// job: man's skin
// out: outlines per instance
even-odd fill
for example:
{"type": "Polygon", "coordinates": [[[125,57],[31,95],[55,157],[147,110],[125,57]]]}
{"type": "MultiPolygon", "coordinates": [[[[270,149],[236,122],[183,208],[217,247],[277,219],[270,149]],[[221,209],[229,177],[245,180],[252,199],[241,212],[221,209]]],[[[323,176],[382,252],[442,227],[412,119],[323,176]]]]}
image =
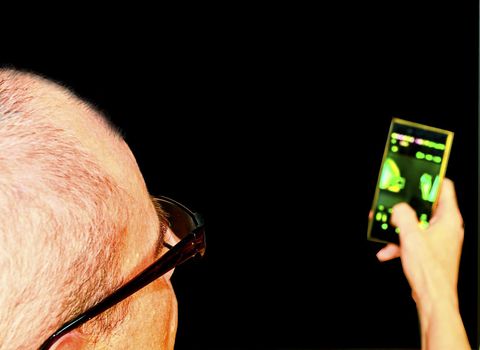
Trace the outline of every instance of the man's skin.
{"type": "Polygon", "coordinates": [[[471,349],[468,340],[459,311],[457,291],[458,273],[464,234],[463,220],[458,207],[453,182],[444,178],[438,204],[428,229],[421,229],[415,212],[406,202],[394,206],[391,220],[393,224],[400,228],[400,246],[389,244],[377,253],[378,260],[384,261],[399,257],[401,258],[403,270],[412,289],[412,295],[416,302],[421,324],[422,340],[422,349],[437,349],[454,350],[471,349]]]}
{"type": "MultiPolygon", "coordinates": [[[[126,143],[120,137],[115,137],[102,118],[93,111],[68,98],[54,85],[42,82],[41,87],[45,100],[45,104],[59,106],[58,111],[50,116],[52,124],[69,131],[78,138],[85,149],[90,152],[109,175],[132,196],[132,202],[126,204],[143,210],[143,215],[132,218],[124,236],[118,238],[124,240],[122,255],[122,273],[127,281],[156,260],[154,248],[159,234],[159,219],[153,206],[143,178],[134,156],[126,143]]],[[[177,303],[170,280],[171,272],[152,283],[128,298],[130,303],[126,319],[116,328],[112,334],[99,340],[95,345],[95,349],[173,349],[177,325],[177,303]]],[[[90,349],[94,348],[91,340],[78,329],[61,338],[52,348],[57,349],[90,349]]]]}

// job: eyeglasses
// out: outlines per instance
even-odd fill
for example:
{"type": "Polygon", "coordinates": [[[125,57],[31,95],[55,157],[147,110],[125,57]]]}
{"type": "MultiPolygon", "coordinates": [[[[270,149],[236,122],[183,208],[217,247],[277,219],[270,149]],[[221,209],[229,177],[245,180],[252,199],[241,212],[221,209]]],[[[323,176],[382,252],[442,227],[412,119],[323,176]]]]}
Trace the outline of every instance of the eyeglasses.
{"type": "Polygon", "coordinates": [[[64,335],[73,330],[117,304],[160,277],[172,269],[193,257],[199,255],[203,256],[206,248],[204,221],[200,214],[192,211],[183,205],[167,197],[162,196],[155,198],[165,212],[171,229],[180,240],[178,243],[173,246],[164,241],[164,246],[170,249],[169,251],[127,283],[81,314],[67,322],[54,333],[40,346],[39,350],[47,350],[58,340],[64,335]]]}

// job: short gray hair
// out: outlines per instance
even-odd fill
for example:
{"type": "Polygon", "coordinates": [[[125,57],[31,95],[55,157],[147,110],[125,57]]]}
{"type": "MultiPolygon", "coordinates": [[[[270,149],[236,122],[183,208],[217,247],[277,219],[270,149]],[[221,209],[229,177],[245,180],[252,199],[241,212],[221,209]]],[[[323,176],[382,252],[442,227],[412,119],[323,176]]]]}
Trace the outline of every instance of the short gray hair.
{"type": "MultiPolygon", "coordinates": [[[[119,239],[125,233],[129,215],[127,207],[123,204],[129,197],[101,167],[92,156],[69,131],[53,125],[48,119],[49,107],[36,103],[42,99],[41,92],[36,87],[51,83],[38,76],[23,72],[0,69],[0,308],[0,349],[35,349],[61,324],[89,307],[121,284],[119,253],[122,243],[119,239]]],[[[122,318],[106,314],[108,322],[97,321],[100,328],[109,327],[122,318]]],[[[77,100],[75,96],[62,87],[58,87],[66,99],[77,100]]]]}

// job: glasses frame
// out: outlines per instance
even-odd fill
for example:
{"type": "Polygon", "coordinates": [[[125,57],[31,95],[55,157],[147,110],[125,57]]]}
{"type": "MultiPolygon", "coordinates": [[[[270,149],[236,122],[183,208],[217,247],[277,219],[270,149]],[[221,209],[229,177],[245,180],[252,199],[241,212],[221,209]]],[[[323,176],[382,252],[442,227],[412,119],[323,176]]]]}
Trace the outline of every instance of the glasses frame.
{"type": "Polygon", "coordinates": [[[203,256],[206,248],[204,221],[201,215],[192,211],[182,204],[170,198],[163,196],[156,197],[161,201],[165,201],[178,207],[187,213],[192,218],[195,228],[173,247],[165,241],[164,246],[170,249],[166,253],[128,282],[93,306],[64,324],[56,331],[40,346],[39,350],[47,350],[64,335],[119,303],[165,274],[177,266],[198,255],[203,256]]]}

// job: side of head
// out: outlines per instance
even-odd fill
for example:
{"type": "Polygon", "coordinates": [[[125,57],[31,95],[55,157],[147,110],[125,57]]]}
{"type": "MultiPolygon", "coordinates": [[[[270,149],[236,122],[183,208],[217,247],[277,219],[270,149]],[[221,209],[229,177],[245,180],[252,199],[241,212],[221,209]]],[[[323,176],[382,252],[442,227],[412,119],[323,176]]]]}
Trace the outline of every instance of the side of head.
{"type": "MultiPolygon", "coordinates": [[[[57,328],[107,295],[151,262],[150,246],[158,232],[158,221],[140,172],[128,147],[97,112],[60,86],[34,75],[10,70],[0,70],[0,286],[0,349],[35,349],[57,328]]],[[[87,323],[79,332],[92,344],[114,333],[117,328],[134,329],[124,322],[132,309],[141,309],[142,303],[130,298],[92,322],[87,323]]],[[[161,285],[172,294],[170,283],[161,285]]],[[[176,317],[166,320],[174,323],[176,328],[176,317]]]]}

